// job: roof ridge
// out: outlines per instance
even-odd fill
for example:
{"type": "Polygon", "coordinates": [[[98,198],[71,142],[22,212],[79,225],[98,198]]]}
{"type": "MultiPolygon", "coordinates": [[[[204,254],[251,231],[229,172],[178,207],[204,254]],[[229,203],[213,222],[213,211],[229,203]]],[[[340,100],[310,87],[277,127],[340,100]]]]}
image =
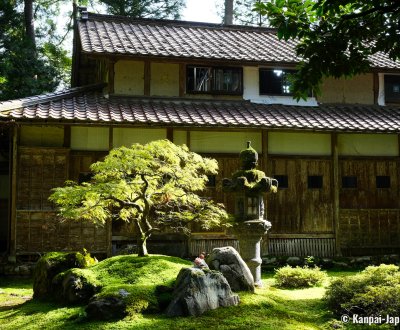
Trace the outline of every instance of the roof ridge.
{"type": "Polygon", "coordinates": [[[23,98],[0,102],[0,115],[4,112],[19,108],[48,102],[70,96],[78,95],[82,93],[92,91],[99,90],[107,85],[104,83],[98,83],[94,84],[76,87],[71,88],[60,91],[53,92],[40,95],[36,95],[23,98]]]}
{"type": "Polygon", "coordinates": [[[192,27],[207,28],[229,30],[253,30],[263,32],[277,32],[277,28],[255,26],[239,25],[231,24],[233,25],[228,25],[221,23],[215,23],[192,21],[177,20],[167,19],[143,18],[135,18],[126,16],[118,15],[101,14],[89,12],[87,12],[87,16],[81,17],[80,21],[92,20],[97,20],[117,22],[138,23],[144,23],[154,25],[170,25],[182,27],[192,27]]]}

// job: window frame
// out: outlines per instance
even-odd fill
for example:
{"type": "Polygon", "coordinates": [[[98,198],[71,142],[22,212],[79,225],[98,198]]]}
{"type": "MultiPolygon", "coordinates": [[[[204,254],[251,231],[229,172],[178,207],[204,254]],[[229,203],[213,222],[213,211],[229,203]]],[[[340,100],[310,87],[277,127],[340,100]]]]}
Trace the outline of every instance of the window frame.
{"type": "Polygon", "coordinates": [[[400,75],[392,74],[384,74],[384,88],[385,104],[389,103],[390,104],[396,104],[400,103],[400,75]],[[394,81],[397,80],[396,85],[399,85],[399,91],[397,92],[393,92],[389,93],[389,86],[391,87],[395,84],[394,81]],[[399,93],[398,98],[394,97],[394,93],[399,93]]]}
{"type": "MultiPolygon", "coordinates": [[[[243,68],[241,67],[222,66],[202,65],[186,65],[186,72],[185,76],[186,82],[185,86],[187,94],[204,94],[225,95],[243,95],[243,68]],[[232,70],[238,72],[240,75],[239,82],[239,86],[237,91],[232,91],[215,89],[215,85],[216,83],[215,79],[217,70],[232,70]],[[209,69],[210,81],[209,86],[210,84],[209,90],[200,91],[189,89],[189,73],[190,69],[194,69],[196,68],[209,69]]],[[[192,84],[194,88],[194,83],[192,83],[192,84]]]]}
{"type": "MultiPolygon", "coordinates": [[[[262,74],[263,72],[272,71],[270,72],[277,71],[281,71],[286,74],[288,74],[286,73],[292,74],[296,72],[296,69],[284,68],[272,68],[260,67],[259,70],[259,93],[260,95],[271,96],[293,96],[293,92],[285,93],[283,92],[282,83],[284,75],[282,76],[280,84],[281,90],[280,94],[272,91],[264,91],[265,87],[265,85],[263,89],[262,85],[262,81],[264,81],[264,79],[262,79],[262,74]]],[[[263,83],[266,84],[267,87],[268,85],[267,81],[263,83]]]]}

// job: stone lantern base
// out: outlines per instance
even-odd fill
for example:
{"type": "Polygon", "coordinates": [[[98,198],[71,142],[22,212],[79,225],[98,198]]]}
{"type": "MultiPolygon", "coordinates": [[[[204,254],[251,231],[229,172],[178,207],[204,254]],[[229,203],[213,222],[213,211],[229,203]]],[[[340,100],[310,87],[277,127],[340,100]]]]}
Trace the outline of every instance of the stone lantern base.
{"type": "Polygon", "coordinates": [[[234,225],[233,229],[235,234],[239,241],[240,251],[241,256],[248,266],[253,276],[255,285],[259,287],[263,286],[262,285],[261,276],[261,265],[262,261],[261,256],[261,241],[263,237],[271,227],[271,222],[264,220],[248,220],[250,221],[239,222],[234,225]]]}

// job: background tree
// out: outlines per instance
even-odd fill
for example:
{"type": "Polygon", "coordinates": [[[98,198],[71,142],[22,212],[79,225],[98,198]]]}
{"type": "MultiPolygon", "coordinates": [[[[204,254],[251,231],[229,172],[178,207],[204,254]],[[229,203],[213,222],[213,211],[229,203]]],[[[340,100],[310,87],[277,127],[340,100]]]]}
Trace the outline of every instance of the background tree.
{"type": "Polygon", "coordinates": [[[107,12],[111,14],[118,15],[127,16],[137,18],[160,18],[179,19],[181,16],[181,11],[185,6],[186,0],[162,0],[158,1],[152,0],[97,0],[101,3],[106,4],[107,12]]]}
{"type": "Polygon", "coordinates": [[[177,146],[167,140],[162,140],[149,143],[145,145],[135,144],[130,148],[123,147],[112,150],[105,159],[92,165],[91,169],[94,174],[92,181],[87,183],[77,184],[71,181],[64,187],[56,188],[49,198],[59,206],[59,214],[65,218],[86,220],[99,224],[103,224],[107,221],[113,219],[134,223],[138,234],[138,252],[140,256],[147,255],[146,241],[154,231],[160,231],[167,227],[176,230],[182,230],[188,232],[187,224],[192,221],[200,222],[203,228],[208,229],[219,225],[227,219],[227,214],[221,204],[216,204],[210,200],[199,196],[197,193],[203,190],[208,179],[206,174],[216,174],[218,166],[216,160],[204,158],[197,154],[189,151],[186,147],[177,146]]]}
{"type": "MultiPolygon", "coordinates": [[[[254,10],[255,4],[262,0],[234,0],[233,5],[233,24],[251,26],[268,26],[268,18],[264,15],[260,15],[259,12],[254,10]]],[[[220,0],[216,2],[217,12],[220,17],[221,17],[221,21],[224,21],[224,16],[225,0],[220,0]]]]}
{"type": "Polygon", "coordinates": [[[306,97],[309,90],[313,89],[316,93],[320,92],[319,86],[323,77],[328,76],[337,78],[342,76],[349,77],[370,71],[371,64],[369,57],[378,52],[387,53],[393,61],[400,57],[400,45],[399,41],[400,27],[400,1],[395,0],[271,0],[270,1],[256,4],[255,8],[268,17],[270,24],[278,29],[278,37],[287,40],[291,38],[300,40],[296,49],[298,57],[305,59],[299,64],[299,70],[293,77],[293,87],[294,95],[297,99],[306,97]]]}
{"type": "Polygon", "coordinates": [[[55,30],[56,25],[53,19],[58,12],[56,4],[62,1],[28,0],[0,0],[0,100],[12,99],[54,91],[61,82],[69,84],[69,72],[71,61],[67,55],[67,51],[63,50],[55,30]],[[46,17],[46,20],[41,20],[39,25],[34,23],[38,17],[46,17]]]}

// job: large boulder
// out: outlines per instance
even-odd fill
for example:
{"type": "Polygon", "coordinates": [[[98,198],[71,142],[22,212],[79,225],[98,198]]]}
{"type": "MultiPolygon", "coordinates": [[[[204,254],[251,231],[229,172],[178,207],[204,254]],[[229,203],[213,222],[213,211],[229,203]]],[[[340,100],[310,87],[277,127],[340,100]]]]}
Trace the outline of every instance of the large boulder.
{"type": "Polygon", "coordinates": [[[81,304],[88,303],[91,298],[99,291],[101,287],[99,283],[94,276],[91,271],[87,269],[85,270],[75,268],[59,274],[53,279],[53,294],[55,298],[62,302],[69,304],[81,304]]]}
{"type": "Polygon", "coordinates": [[[251,272],[249,268],[240,255],[233,247],[227,246],[228,247],[214,248],[211,254],[207,257],[206,261],[210,269],[216,270],[222,273],[227,280],[231,288],[234,292],[243,291],[247,291],[254,292],[255,286],[253,277],[251,272]]]}
{"type": "Polygon", "coordinates": [[[53,278],[60,273],[70,269],[71,268],[84,268],[96,262],[96,259],[91,258],[89,254],[77,252],[63,253],[65,252],[53,252],[45,254],[42,258],[40,258],[35,267],[33,274],[33,298],[53,298],[53,278]]]}
{"type": "Polygon", "coordinates": [[[232,293],[231,289],[228,282],[221,273],[207,269],[191,268],[184,268],[179,273],[176,282],[173,294],[173,298],[166,311],[167,316],[198,316],[209,310],[215,309],[219,307],[223,307],[235,305],[239,304],[239,299],[238,295],[232,293]]]}
{"type": "Polygon", "coordinates": [[[126,304],[123,299],[115,296],[109,296],[111,297],[95,298],[89,303],[85,309],[88,319],[104,320],[121,319],[127,315],[126,304]]]}

